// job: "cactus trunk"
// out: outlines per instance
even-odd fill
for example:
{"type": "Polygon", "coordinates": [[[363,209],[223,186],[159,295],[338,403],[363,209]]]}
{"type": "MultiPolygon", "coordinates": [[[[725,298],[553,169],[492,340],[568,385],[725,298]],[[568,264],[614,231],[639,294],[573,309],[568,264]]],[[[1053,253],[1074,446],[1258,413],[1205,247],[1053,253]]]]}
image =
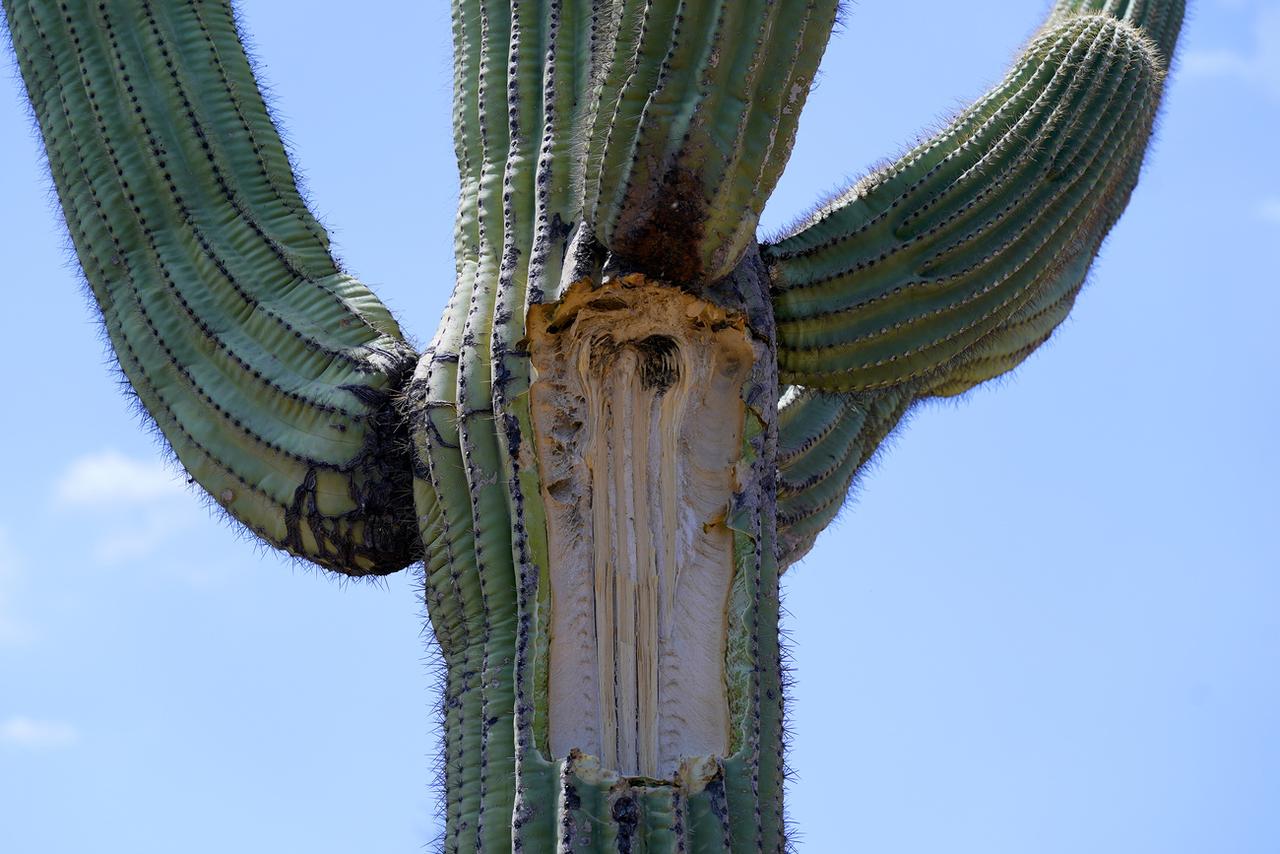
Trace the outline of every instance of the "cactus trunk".
{"type": "Polygon", "coordinates": [[[937,136],[835,198],[783,239],[763,246],[753,237],[759,216],[788,158],[800,113],[836,18],[837,0],[454,0],[454,130],[459,178],[454,292],[432,343],[417,355],[383,305],[330,257],[327,235],[307,210],[251,72],[228,0],[3,0],[4,13],[73,241],[121,368],[177,457],[219,507],[268,543],[345,575],[385,574],[420,561],[429,621],[444,656],[444,850],[451,852],[744,852],[784,850],[783,684],[778,633],[780,575],[833,519],[862,465],[917,400],[958,394],[1017,365],[1063,321],[1137,179],[1183,16],[1179,0],[1061,0],[1005,80],[937,136]]]}
{"type": "Polygon", "coordinates": [[[782,846],[782,698],[779,660],[775,489],[777,362],[767,273],[749,236],[755,223],[710,203],[704,186],[760,206],[769,154],[789,149],[795,116],[774,127],[778,103],[798,108],[821,51],[786,35],[751,43],[728,38],[736,25],[797,26],[821,47],[835,4],[713,4],[679,11],[677,3],[455,3],[453,20],[456,70],[455,135],[461,180],[455,292],[437,336],[421,359],[405,400],[414,438],[415,497],[425,546],[427,607],[445,656],[445,851],[779,850],[782,846]],[[790,97],[726,98],[721,86],[763,87],[766,73],[798,81],[790,97]]]}
{"type": "Polygon", "coordinates": [[[457,364],[438,350],[423,360],[409,398],[414,409],[418,507],[425,542],[443,545],[430,551],[424,574],[429,612],[447,664],[444,704],[446,851],[756,851],[782,848],[782,700],[778,637],[778,566],[774,544],[777,381],[763,275],[755,258],[731,278],[735,285],[700,299],[637,275],[578,281],[561,300],[534,306],[528,315],[528,353],[507,357],[515,375],[535,376],[526,392],[504,400],[502,411],[467,415],[430,396],[437,372],[457,364]],[[477,525],[486,487],[499,491],[505,504],[477,525]],[[497,549],[475,542],[484,525],[497,549]],[[455,501],[463,488],[471,507],[455,501]]]}

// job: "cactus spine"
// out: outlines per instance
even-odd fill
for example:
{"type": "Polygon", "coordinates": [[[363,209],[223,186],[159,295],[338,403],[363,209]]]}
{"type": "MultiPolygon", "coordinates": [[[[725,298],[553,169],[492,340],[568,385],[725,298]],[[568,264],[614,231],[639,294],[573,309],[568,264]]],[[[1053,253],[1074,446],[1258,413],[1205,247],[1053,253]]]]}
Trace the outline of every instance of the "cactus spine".
{"type": "Polygon", "coordinates": [[[339,573],[384,574],[420,561],[430,622],[444,656],[444,848],[449,851],[777,851],[785,847],[778,580],[834,516],[862,465],[916,401],[963,391],[1015,367],[1062,322],[1137,179],[1184,11],[1177,0],[1061,0],[1003,81],[937,136],[853,187],[778,242],[756,243],[756,221],[787,160],[801,109],[836,18],[836,0],[506,0],[454,0],[455,137],[460,183],[454,292],[434,340],[417,355],[377,297],[333,262],[325,233],[306,208],[248,65],[228,0],[3,0],[6,23],[43,137],[65,219],[121,367],[180,461],[216,504],[268,543],[339,573]]]}

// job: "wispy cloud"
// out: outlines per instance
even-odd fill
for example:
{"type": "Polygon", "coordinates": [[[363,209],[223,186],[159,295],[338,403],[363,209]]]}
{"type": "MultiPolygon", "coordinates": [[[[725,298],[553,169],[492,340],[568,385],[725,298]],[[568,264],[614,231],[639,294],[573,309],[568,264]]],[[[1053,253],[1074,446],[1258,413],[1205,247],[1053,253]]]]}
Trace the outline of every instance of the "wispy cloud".
{"type": "Polygon", "coordinates": [[[146,557],[193,520],[194,503],[186,497],[182,479],[159,461],[133,458],[111,448],[73,459],[53,485],[54,500],[63,509],[71,509],[104,523],[102,533],[92,541],[89,550],[99,563],[114,564],[146,557]]]}
{"type": "Polygon", "coordinates": [[[63,722],[40,720],[20,716],[16,716],[0,722],[0,743],[26,749],[39,750],[65,748],[74,745],[79,739],[79,731],[71,725],[63,722]]]}
{"type": "Polygon", "coordinates": [[[183,490],[181,479],[157,461],[141,460],[129,457],[115,450],[110,449],[74,459],[59,478],[55,486],[55,496],[59,503],[70,506],[119,507],[123,505],[137,506],[180,494],[183,490]]]}
{"type": "Polygon", "coordinates": [[[29,636],[29,628],[16,616],[13,604],[14,592],[19,580],[20,561],[7,529],[0,527],[0,646],[19,644],[27,640],[29,636]]]}
{"type": "Polygon", "coordinates": [[[1225,78],[1257,86],[1273,97],[1280,99],[1280,5],[1269,5],[1259,11],[1253,29],[1254,39],[1252,45],[1223,47],[1186,51],[1181,58],[1180,71],[1187,76],[1225,78]]]}

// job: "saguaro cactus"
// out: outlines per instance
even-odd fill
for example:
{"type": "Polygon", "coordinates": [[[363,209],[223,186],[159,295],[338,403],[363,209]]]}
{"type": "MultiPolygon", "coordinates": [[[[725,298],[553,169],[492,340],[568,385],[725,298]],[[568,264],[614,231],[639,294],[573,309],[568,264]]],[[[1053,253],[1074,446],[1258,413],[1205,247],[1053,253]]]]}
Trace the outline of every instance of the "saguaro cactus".
{"type": "Polygon", "coordinates": [[[837,14],[837,0],[454,0],[455,134],[459,175],[455,291],[434,340],[417,355],[383,305],[330,257],[327,235],[307,210],[247,62],[227,0],[3,0],[4,13],[73,241],[122,369],[183,466],[220,507],[268,543],[341,574],[385,574],[421,562],[430,621],[448,668],[443,702],[446,851],[758,851],[785,847],[777,581],[834,516],[862,464],[915,401],[960,392],[1017,366],[1067,315],[1101,241],[1122,210],[1137,178],[1184,11],[1178,0],[1061,0],[1004,80],[938,135],[849,189],[780,241],[758,244],[755,223],[787,160],[800,113],[837,14]]]}

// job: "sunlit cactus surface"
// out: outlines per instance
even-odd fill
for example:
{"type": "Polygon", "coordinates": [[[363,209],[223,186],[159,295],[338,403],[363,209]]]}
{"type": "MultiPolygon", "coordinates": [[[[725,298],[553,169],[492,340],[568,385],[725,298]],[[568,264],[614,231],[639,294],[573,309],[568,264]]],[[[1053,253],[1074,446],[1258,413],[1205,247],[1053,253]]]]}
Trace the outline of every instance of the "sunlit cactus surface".
{"type": "Polygon", "coordinates": [[[791,152],[800,115],[838,14],[837,0],[453,0],[454,132],[459,178],[454,291],[434,339],[417,353],[380,300],[332,258],[328,236],[305,205],[225,0],[3,0],[4,15],[74,245],[121,368],[181,464],[219,507],[269,544],[338,573],[364,577],[420,565],[431,626],[448,668],[442,696],[444,851],[746,852],[784,850],[783,684],[778,648],[778,579],[837,514],[861,468],[914,403],[963,391],[1013,369],[1061,324],[1137,181],[1184,14],[1178,0],[1059,0],[1003,80],[938,134],[825,203],[782,238],[760,243],[756,224],[791,152]]]}

